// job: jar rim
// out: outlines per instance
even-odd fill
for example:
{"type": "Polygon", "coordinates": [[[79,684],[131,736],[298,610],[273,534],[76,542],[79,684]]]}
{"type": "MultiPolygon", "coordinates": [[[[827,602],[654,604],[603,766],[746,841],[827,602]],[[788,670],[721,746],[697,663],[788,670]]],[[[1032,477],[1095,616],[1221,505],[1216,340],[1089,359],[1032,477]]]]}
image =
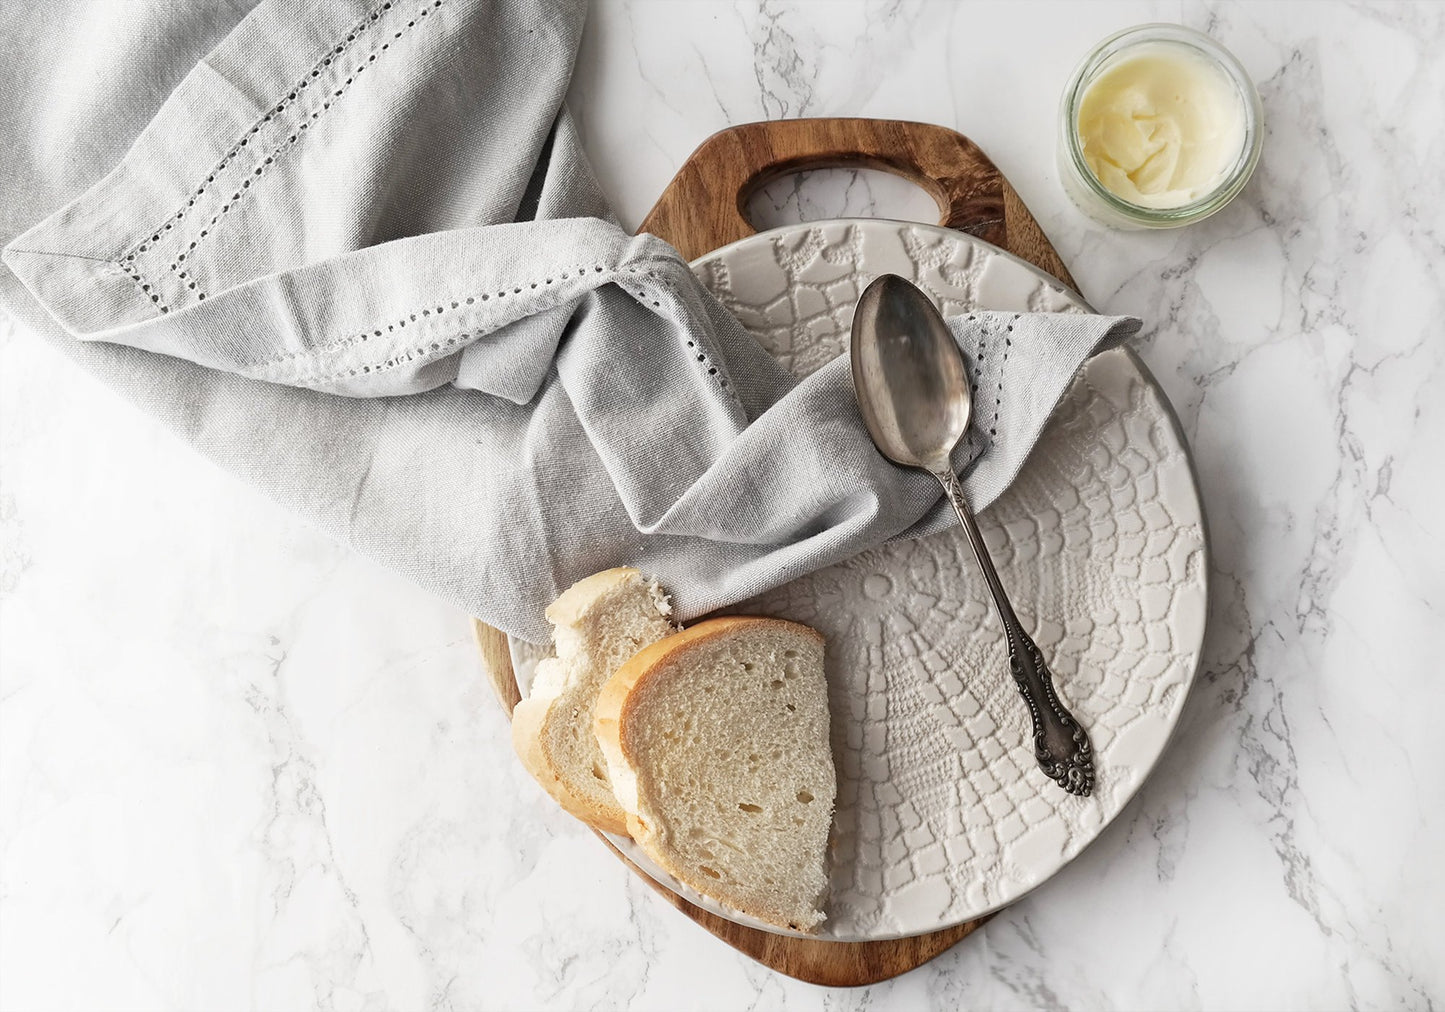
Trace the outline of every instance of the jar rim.
{"type": "Polygon", "coordinates": [[[1189,224],[1214,214],[1232,200],[1249,180],[1259,160],[1263,138],[1263,110],[1258,91],[1250,77],[1233,53],[1208,35],[1182,25],[1156,22],[1132,26],[1114,33],[1095,44],[1075,68],[1064,91],[1061,106],[1061,142],[1078,181],[1116,214],[1137,225],[1161,227],[1189,224]],[[1109,62],[1130,48],[1154,42],[1187,46],[1218,66],[1235,85],[1245,112],[1245,137],[1239,156],[1217,187],[1192,202],[1169,208],[1156,208],[1129,202],[1106,188],[1084,158],[1077,122],[1079,106],[1086,89],[1109,62]]]}

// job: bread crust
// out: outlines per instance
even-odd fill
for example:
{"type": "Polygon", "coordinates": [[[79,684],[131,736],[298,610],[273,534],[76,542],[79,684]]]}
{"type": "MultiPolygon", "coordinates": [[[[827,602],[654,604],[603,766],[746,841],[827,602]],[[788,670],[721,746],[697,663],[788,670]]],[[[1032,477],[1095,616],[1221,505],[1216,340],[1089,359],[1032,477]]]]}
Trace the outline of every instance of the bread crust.
{"type": "Polygon", "coordinates": [[[573,792],[559,774],[544,742],[553,704],[559,695],[552,695],[544,699],[532,695],[518,703],[513,712],[511,731],[513,746],[523,766],[553,799],[568,813],[601,830],[621,835],[629,835],[629,830],[625,812],[620,806],[607,808],[595,804],[592,798],[573,792]]]}
{"type": "Polygon", "coordinates": [[[780,910],[748,909],[725,889],[699,882],[690,869],[679,866],[659,843],[659,828],[649,825],[642,815],[637,775],[629,757],[629,718],[646,696],[648,682],[662,671],[668,661],[711,640],[737,632],[772,630],[811,636],[822,648],[825,637],[806,625],[776,618],[757,616],[726,616],[703,621],[644,648],[621,666],[603,686],[594,709],[594,731],[607,762],[614,789],[626,816],[628,833],[653,861],[674,878],[736,909],[782,927],[797,929],[780,910]]]}
{"type": "MultiPolygon", "coordinates": [[[[571,789],[559,771],[560,767],[547,748],[551,721],[563,717],[553,710],[565,687],[559,686],[557,692],[542,694],[533,692],[520,701],[513,710],[511,730],[513,747],[524,767],[563,809],[597,829],[621,835],[629,834],[624,810],[618,805],[600,805],[594,798],[580,794],[571,789]]],[[[618,567],[584,578],[562,593],[546,610],[546,618],[555,626],[574,625],[593,602],[614,588],[641,573],[633,567],[618,567]]]]}
{"type": "Polygon", "coordinates": [[[603,571],[584,578],[575,583],[561,594],[545,609],[544,614],[550,624],[557,626],[574,624],[597,598],[634,576],[642,576],[636,568],[623,566],[603,571]]]}

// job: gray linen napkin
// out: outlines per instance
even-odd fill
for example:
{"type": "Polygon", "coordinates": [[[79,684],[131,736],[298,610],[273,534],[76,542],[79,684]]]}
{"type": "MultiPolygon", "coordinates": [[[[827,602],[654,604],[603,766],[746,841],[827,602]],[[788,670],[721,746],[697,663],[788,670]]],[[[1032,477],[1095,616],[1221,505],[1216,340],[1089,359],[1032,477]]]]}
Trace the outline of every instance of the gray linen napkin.
{"type": "MultiPolygon", "coordinates": [[[[947,523],[931,479],[894,468],[875,452],[860,422],[844,360],[794,383],[699,285],[666,242],[621,231],[597,190],[562,102],[585,12],[579,4],[525,0],[392,0],[308,5],[266,0],[239,21],[229,5],[156,10],[78,2],[20,16],[0,79],[7,190],[0,202],[7,274],[0,282],[0,303],[173,426],[205,453],[361,550],[516,636],[545,639],[544,605],[579,576],[625,562],[659,574],[686,619],[737,601],[895,536],[924,534],[947,523]],[[43,73],[35,61],[58,57],[80,20],[95,44],[85,57],[120,76],[102,111],[93,106],[99,92],[43,73]],[[123,158],[97,135],[144,125],[123,158]]],[[[965,351],[1006,333],[1015,351],[989,380],[1006,390],[997,427],[958,452],[973,503],[983,508],[1009,484],[1078,365],[1093,351],[1134,333],[1138,321],[1105,317],[985,314],[953,328],[965,351]]]]}

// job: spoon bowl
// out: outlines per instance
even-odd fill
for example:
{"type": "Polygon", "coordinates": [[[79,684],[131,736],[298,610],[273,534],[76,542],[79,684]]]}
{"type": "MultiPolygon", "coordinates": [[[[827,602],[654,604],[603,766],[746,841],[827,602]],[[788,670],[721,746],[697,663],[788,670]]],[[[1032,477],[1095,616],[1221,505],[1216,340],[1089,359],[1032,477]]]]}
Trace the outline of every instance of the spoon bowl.
{"type": "Polygon", "coordinates": [[[971,396],[964,357],[940,314],[922,291],[898,275],[883,274],[866,287],[856,308],[850,349],[853,380],[860,409],[869,432],[878,449],[895,464],[933,471],[948,467],[950,454],[967,430],[971,416],[971,396]]]}

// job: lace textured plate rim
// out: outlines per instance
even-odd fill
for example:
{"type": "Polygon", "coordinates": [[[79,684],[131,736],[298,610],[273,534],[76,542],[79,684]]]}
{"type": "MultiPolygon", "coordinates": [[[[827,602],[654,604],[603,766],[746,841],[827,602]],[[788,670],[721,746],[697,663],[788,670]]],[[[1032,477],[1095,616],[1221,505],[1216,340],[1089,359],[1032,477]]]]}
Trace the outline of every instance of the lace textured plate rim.
{"type": "MultiPolygon", "coordinates": [[[[1152,470],[1139,476],[1142,482],[1157,470],[1162,472],[1172,450],[1176,487],[1172,491],[1177,506],[1181,502],[1193,512],[1194,522],[1190,534],[1197,534],[1193,566],[1186,566],[1187,579],[1179,582],[1195,591],[1188,616],[1176,617],[1175,626],[1185,630],[1183,648],[1174,662],[1159,675],[1158,682],[1173,690],[1168,711],[1145,738],[1143,753],[1131,759],[1129,770],[1132,775],[1094,816],[1084,817],[1072,828],[1073,836],[1052,855],[1035,850],[1022,872],[1009,875],[1001,888],[981,888],[960,898],[958,884],[948,887],[950,901],[937,909],[937,901],[944,889],[936,880],[932,886],[922,879],[904,881],[901,887],[887,882],[885,875],[909,868],[898,863],[899,848],[893,848],[893,865],[883,860],[874,865],[858,858],[858,849],[867,845],[866,834],[853,833],[853,861],[839,860],[839,828],[845,817],[844,782],[862,779],[855,773],[849,778],[840,759],[840,797],[835,819],[835,848],[829,919],[816,934],[807,937],[841,941],[869,941],[907,937],[947,928],[985,915],[1021,898],[1067,865],[1114,820],[1137,792],[1161,757],[1176,726],[1197,667],[1207,605],[1207,543],[1198,492],[1198,484],[1181,426],[1165,393],[1140,360],[1129,350],[1118,350],[1095,358],[1085,368],[1075,386],[1084,383],[1085,373],[1098,375],[1106,384],[1123,382],[1144,393],[1146,416],[1152,409],[1155,437],[1168,444],[1152,470]],[[876,883],[879,903],[910,893],[906,903],[894,904],[907,913],[869,918],[857,916],[856,905],[869,899],[857,882],[876,883]],[[847,872],[855,875],[849,916],[838,910],[840,896],[851,896],[838,882],[847,872]]],[[[860,265],[865,247],[873,253],[864,275],[869,278],[889,270],[921,281],[925,270],[919,256],[908,253],[900,260],[897,255],[908,242],[921,243],[931,270],[943,271],[933,276],[933,293],[948,315],[979,307],[1004,310],[1045,309],[1057,311],[1090,311],[1084,300],[1035,266],[968,234],[941,227],[881,219],[838,219],[776,228],[723,247],[693,262],[693,270],[774,354],[780,353],[773,343],[779,335],[764,333],[769,329],[756,313],[749,320],[749,307],[740,305],[734,296],[740,283],[746,289],[750,276],[767,272],[759,254],[768,249],[773,260],[780,268],[793,252],[811,250],[814,262],[820,250],[844,248],[839,261],[847,261],[847,244],[851,243],[860,265]],[[971,296],[964,298],[959,291],[943,290],[959,280],[971,296]],[[947,277],[949,264],[956,268],[952,281],[947,277]],[[989,281],[984,292],[978,292],[981,279],[989,281]],[[878,264],[879,249],[888,263],[878,264]]],[[[609,835],[611,842],[649,877],[697,905],[736,923],[780,934],[795,935],[729,909],[679,883],[658,868],[629,838],[609,835]]],[[[513,652],[519,685],[527,685],[536,656],[525,644],[514,643],[513,652]]],[[[846,322],[838,315],[838,306],[829,306],[813,322],[828,317],[823,326],[833,328],[819,344],[846,331],[846,322]]],[[[1006,751],[993,757],[991,769],[1013,769],[1015,782],[1004,787],[1023,786],[1029,770],[1011,765],[1006,751]]],[[[809,340],[779,356],[795,371],[811,371],[806,365],[796,363],[797,351],[809,352],[815,331],[809,331],[809,340]]],[[[835,719],[834,736],[836,760],[840,741],[847,731],[840,731],[838,687],[833,685],[835,719]]],[[[1018,813],[1010,809],[990,818],[990,825],[1004,825],[1018,813]]],[[[795,311],[801,302],[800,294],[791,288],[785,294],[789,311],[795,311]]],[[[1067,395],[1049,428],[1064,424],[1058,419],[1074,402],[1067,395]]],[[[918,828],[894,825],[899,839],[905,839],[918,828]]],[[[905,544],[918,545],[950,537],[948,532],[905,544]]],[[[855,685],[845,699],[853,700],[868,693],[855,685]]],[[[797,337],[796,315],[787,321],[791,336],[797,337]]],[[[758,609],[776,614],[789,608],[765,605],[758,609]]],[[[1006,686],[1009,703],[1016,703],[1011,684],[1006,686]]],[[[830,662],[830,683],[837,681],[834,663],[830,662]]],[[[932,847],[942,856],[947,840],[932,847]]],[[[989,813],[1000,795],[988,797],[989,813]]],[[[817,358],[812,367],[832,357],[831,353],[817,358]]],[[[936,876],[954,868],[933,869],[936,876]]],[[[999,716],[1007,721],[1007,704],[999,716]]],[[[1000,510],[991,509],[985,513],[985,519],[1000,510]]],[[[1038,569],[1038,558],[1026,565],[1038,569]]],[[[808,622],[808,616],[786,615],[808,622]]],[[[851,302],[847,303],[846,315],[851,318],[851,302]]],[[[965,771],[965,776],[976,776],[979,771],[965,771]]],[[[1049,828],[1044,822],[1029,829],[1049,828]]],[[[788,585],[793,588],[811,578],[788,585]]],[[[1006,663],[1001,669],[1006,683],[1006,663]]],[[[790,258],[807,261],[807,256],[790,258]]],[[[1013,808],[1021,807],[1016,797],[1013,808]]],[[[997,535],[1001,527],[989,532],[997,535]]],[[[1028,838],[1027,830],[1019,839],[1028,838]]]]}

